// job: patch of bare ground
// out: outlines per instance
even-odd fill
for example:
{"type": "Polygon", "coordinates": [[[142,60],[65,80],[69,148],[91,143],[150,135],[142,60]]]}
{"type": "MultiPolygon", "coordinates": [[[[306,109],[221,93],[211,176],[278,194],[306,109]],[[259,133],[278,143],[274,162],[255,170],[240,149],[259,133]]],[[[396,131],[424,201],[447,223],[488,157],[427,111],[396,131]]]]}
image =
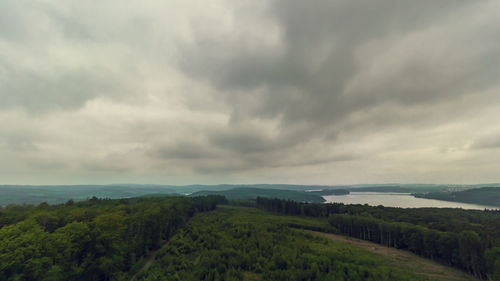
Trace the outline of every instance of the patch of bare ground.
{"type": "Polygon", "coordinates": [[[343,236],[314,231],[304,230],[307,232],[325,237],[332,240],[353,245],[373,253],[383,256],[387,261],[389,265],[408,270],[432,279],[448,281],[469,280],[479,280],[461,271],[435,262],[431,260],[420,257],[410,252],[387,247],[374,243],[350,237],[343,236]]]}

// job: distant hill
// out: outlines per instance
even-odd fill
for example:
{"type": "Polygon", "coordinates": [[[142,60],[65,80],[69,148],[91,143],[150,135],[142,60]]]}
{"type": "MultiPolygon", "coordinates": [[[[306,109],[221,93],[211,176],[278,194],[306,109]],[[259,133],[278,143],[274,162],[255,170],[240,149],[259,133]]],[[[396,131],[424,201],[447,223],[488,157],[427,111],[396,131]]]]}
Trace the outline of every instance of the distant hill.
{"type": "Polygon", "coordinates": [[[434,185],[394,185],[384,186],[373,186],[353,187],[347,188],[351,192],[380,192],[397,193],[428,192],[433,192],[437,191],[446,190],[450,187],[446,186],[434,185]]]}
{"type": "Polygon", "coordinates": [[[500,187],[500,184],[496,183],[490,184],[476,184],[472,185],[450,184],[389,184],[371,185],[367,184],[363,185],[356,185],[342,187],[352,192],[380,192],[403,193],[423,193],[438,192],[442,191],[451,192],[461,191],[475,188],[488,187],[500,187]]]}
{"type": "Polygon", "coordinates": [[[309,192],[289,190],[270,189],[252,188],[246,188],[237,188],[228,190],[220,191],[202,191],[196,192],[190,195],[190,197],[194,197],[210,195],[221,195],[225,197],[230,200],[242,200],[255,199],[258,197],[279,198],[280,199],[290,200],[302,202],[309,202],[320,203],[326,200],[320,195],[309,192]]]}
{"type": "Polygon", "coordinates": [[[228,190],[238,188],[252,188],[267,189],[290,190],[300,191],[315,190],[337,188],[333,186],[317,185],[301,185],[279,184],[220,184],[216,185],[196,185],[174,186],[167,186],[173,189],[180,193],[191,193],[199,191],[217,191],[228,190]]]}
{"type": "Polygon", "coordinates": [[[175,190],[163,186],[141,185],[129,186],[131,185],[77,185],[55,186],[32,186],[10,185],[0,186],[0,206],[4,206],[10,204],[38,204],[42,202],[46,202],[50,204],[56,204],[63,203],[70,199],[77,201],[88,199],[92,197],[116,199],[123,198],[128,198],[141,196],[149,194],[174,194],[175,190]]]}
{"type": "Polygon", "coordinates": [[[443,191],[439,192],[419,193],[414,193],[414,197],[433,199],[448,201],[468,203],[500,207],[500,187],[482,187],[480,188],[475,188],[462,191],[450,192],[443,191]]]}
{"type": "Polygon", "coordinates": [[[316,191],[312,191],[308,193],[310,193],[322,196],[335,195],[346,195],[350,193],[350,191],[345,189],[322,189],[324,190],[316,191]]]}
{"type": "MultiPolygon", "coordinates": [[[[303,191],[313,189],[332,188],[327,186],[301,185],[272,184],[239,185],[231,184],[209,185],[166,185],[144,184],[125,184],[95,185],[0,185],[0,206],[12,204],[38,204],[44,202],[51,204],[57,204],[64,203],[70,199],[77,201],[85,200],[94,197],[115,199],[145,196],[186,195],[201,191],[220,191],[229,190],[237,188],[252,188],[282,190],[290,190],[303,191]]],[[[290,195],[290,198],[310,198],[305,196],[294,197],[290,195]]],[[[323,202],[321,201],[310,201],[313,202],[323,202]]]]}
{"type": "Polygon", "coordinates": [[[76,201],[80,201],[93,197],[114,199],[136,197],[154,194],[157,196],[178,194],[182,195],[186,195],[202,191],[224,191],[242,188],[272,190],[277,190],[277,194],[283,194],[283,190],[299,192],[302,195],[298,197],[289,197],[299,200],[306,198],[301,192],[310,191],[309,196],[333,195],[346,192],[333,190],[346,190],[350,192],[392,192],[415,193],[429,193],[441,191],[461,191],[467,189],[486,187],[500,187],[500,184],[454,185],[416,184],[373,184],[328,186],[324,185],[301,185],[279,184],[230,184],[208,185],[169,185],[147,184],[131,184],[123,183],[121,184],[99,185],[0,185],[0,206],[4,206],[10,204],[38,204],[42,202],[46,202],[50,204],[56,204],[63,203],[70,199],[76,201]],[[311,190],[321,191],[319,193],[311,190]]]}

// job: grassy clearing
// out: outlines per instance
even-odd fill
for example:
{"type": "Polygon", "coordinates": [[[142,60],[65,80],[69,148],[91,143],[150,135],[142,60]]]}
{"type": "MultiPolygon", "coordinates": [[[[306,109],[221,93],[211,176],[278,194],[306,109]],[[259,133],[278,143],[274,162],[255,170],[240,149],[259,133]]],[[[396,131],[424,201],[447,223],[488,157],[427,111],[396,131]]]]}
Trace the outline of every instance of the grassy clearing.
{"type": "Polygon", "coordinates": [[[456,269],[439,264],[428,259],[423,258],[409,252],[383,246],[379,244],[345,236],[306,230],[306,232],[328,238],[339,243],[352,245],[370,252],[384,257],[385,261],[388,265],[415,272],[433,279],[448,281],[469,280],[478,280],[463,272],[456,269]]]}

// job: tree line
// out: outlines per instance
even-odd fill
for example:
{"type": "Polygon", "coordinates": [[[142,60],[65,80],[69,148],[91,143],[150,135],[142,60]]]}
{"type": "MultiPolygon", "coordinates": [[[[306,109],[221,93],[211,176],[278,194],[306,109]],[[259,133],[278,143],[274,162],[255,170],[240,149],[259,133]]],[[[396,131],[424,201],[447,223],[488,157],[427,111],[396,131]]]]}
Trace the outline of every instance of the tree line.
{"type": "Polygon", "coordinates": [[[340,203],[324,204],[302,203],[284,200],[258,197],[256,201],[257,208],[289,215],[320,217],[328,217],[329,223],[335,228],[338,233],[378,243],[387,246],[410,251],[418,255],[449,265],[462,269],[479,278],[486,279],[500,280],[500,211],[479,211],[456,209],[422,208],[415,209],[393,208],[380,206],[356,205],[345,205],[340,203]]]}

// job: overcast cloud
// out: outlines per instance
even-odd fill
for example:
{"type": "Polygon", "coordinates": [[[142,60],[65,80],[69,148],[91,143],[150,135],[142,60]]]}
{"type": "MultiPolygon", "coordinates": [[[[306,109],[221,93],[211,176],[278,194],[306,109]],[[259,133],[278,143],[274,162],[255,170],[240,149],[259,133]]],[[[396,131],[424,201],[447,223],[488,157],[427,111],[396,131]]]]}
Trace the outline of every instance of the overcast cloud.
{"type": "Polygon", "coordinates": [[[458,0],[424,1],[378,0],[371,1],[323,0],[310,2],[294,0],[246,1],[117,1],[49,1],[5,0],[0,2],[0,184],[55,184],[128,182],[178,184],[203,183],[295,183],[300,184],[403,183],[471,183],[500,182],[500,5],[498,1],[466,1],[458,0]]]}

